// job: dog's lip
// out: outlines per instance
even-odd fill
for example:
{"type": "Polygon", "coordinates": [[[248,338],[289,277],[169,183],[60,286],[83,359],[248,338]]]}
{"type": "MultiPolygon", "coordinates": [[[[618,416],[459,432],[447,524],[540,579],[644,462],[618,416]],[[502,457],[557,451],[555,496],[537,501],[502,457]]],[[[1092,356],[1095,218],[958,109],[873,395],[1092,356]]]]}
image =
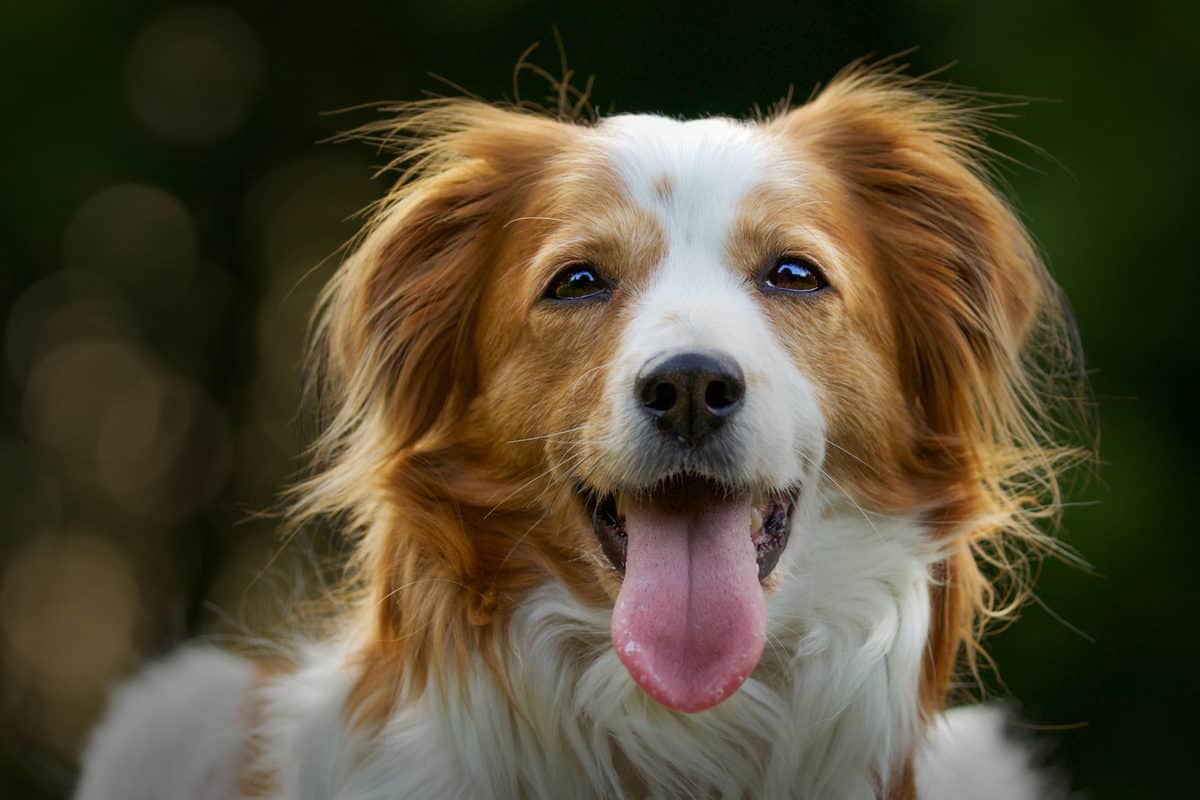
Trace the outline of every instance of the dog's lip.
{"type": "MultiPolygon", "coordinates": [[[[601,492],[580,481],[576,481],[577,493],[592,524],[594,534],[606,559],[618,575],[624,575],[628,541],[624,526],[624,517],[618,506],[617,498],[623,494],[644,497],[661,494],[669,485],[693,481],[711,483],[710,479],[698,476],[682,475],[662,480],[650,487],[635,490],[629,489],[601,492]]],[[[800,493],[800,486],[763,492],[747,490],[720,489],[729,494],[745,494],[759,497],[752,507],[758,515],[758,525],[749,531],[756,546],[759,581],[765,580],[775,568],[789,540],[793,512],[800,493]]]]}

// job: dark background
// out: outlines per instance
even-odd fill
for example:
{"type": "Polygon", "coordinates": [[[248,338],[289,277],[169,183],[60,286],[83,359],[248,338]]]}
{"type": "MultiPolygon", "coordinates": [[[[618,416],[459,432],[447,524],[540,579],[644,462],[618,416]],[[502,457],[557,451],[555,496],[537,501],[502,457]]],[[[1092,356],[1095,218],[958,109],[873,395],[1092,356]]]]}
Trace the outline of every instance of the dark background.
{"type": "MultiPolygon", "coordinates": [[[[1029,165],[1004,172],[1019,207],[1076,308],[1099,408],[1102,463],[1073,491],[1062,536],[1095,566],[1092,573],[1053,563],[1043,569],[1036,603],[992,644],[1000,669],[991,691],[1018,699],[1031,724],[1053,728],[1058,758],[1093,798],[1183,795],[1195,738],[1196,470],[1198,353],[1195,225],[1199,4],[781,2],[716,6],[619,0],[593,5],[543,1],[240,3],[61,2],[5,3],[0,15],[0,187],[0,778],[2,797],[63,797],[74,780],[72,762],[112,683],[187,636],[202,633],[233,641],[268,629],[289,613],[289,598],[313,571],[304,546],[280,547],[268,511],[298,464],[297,387],[302,338],[314,296],[332,266],[327,258],[357,227],[351,215],[383,190],[370,168],[383,160],[364,145],[321,144],[320,139],[373,118],[371,111],[324,114],[360,103],[451,92],[427,73],[438,73],[489,99],[511,98],[512,66],[529,43],[543,41],[534,60],[557,70],[551,26],[560,27],[572,66],[597,78],[594,97],[600,110],[743,114],[795,90],[800,98],[855,57],[921,48],[907,58],[917,73],[955,63],[944,76],[964,86],[1041,98],[1005,124],[1044,153],[1000,138],[994,144],[1029,165]]],[[[530,79],[524,93],[539,97],[545,87],[530,79]]]]}

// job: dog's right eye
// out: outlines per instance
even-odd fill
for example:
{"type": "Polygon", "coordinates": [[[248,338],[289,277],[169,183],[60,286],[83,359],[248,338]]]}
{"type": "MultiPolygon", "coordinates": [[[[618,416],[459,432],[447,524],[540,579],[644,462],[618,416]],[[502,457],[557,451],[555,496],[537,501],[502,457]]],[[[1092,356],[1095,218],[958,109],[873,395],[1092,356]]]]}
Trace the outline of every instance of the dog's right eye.
{"type": "Polygon", "coordinates": [[[570,301],[607,298],[611,293],[611,288],[595,268],[587,264],[574,264],[560,271],[549,283],[543,295],[544,299],[560,301],[570,301]]]}

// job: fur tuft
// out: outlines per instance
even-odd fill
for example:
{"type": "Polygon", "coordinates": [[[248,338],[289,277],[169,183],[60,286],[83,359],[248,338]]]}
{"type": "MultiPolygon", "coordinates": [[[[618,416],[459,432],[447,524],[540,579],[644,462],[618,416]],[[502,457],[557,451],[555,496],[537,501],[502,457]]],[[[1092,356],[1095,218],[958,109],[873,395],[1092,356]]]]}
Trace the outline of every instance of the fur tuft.
{"type": "Polygon", "coordinates": [[[190,800],[228,800],[239,795],[241,769],[247,764],[250,720],[242,713],[256,675],[251,663],[211,647],[189,647],[157,663],[115,691],[107,713],[94,732],[82,759],[83,778],[75,793],[75,800],[161,800],[168,797],[190,800]]]}
{"type": "Polygon", "coordinates": [[[927,740],[916,762],[916,782],[920,800],[958,800],[969,797],[973,800],[1065,800],[1069,795],[1064,775],[1042,765],[1045,750],[1022,740],[1013,733],[1009,715],[1004,708],[992,705],[956,708],[935,719],[927,733],[927,740]]]}

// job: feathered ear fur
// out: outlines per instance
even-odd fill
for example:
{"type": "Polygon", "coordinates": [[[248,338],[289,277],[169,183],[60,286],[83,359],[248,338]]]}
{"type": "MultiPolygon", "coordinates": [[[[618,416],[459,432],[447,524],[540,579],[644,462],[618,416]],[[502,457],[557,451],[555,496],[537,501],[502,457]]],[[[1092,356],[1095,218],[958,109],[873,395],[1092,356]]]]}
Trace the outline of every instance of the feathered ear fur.
{"type": "Polygon", "coordinates": [[[922,510],[946,535],[947,558],[935,567],[934,627],[923,688],[927,708],[943,702],[957,653],[966,641],[972,670],[984,622],[1013,612],[1026,591],[1019,570],[1028,548],[1009,549],[1011,543],[1056,547],[1036,528],[1036,520],[1059,507],[1058,472],[1074,451],[1054,445],[1056,431],[1047,398],[1075,394],[1079,386],[1047,387],[1080,376],[1068,320],[1055,287],[1019,219],[988,178],[987,113],[971,95],[888,72],[853,67],[810,102],[775,121],[819,163],[830,166],[848,192],[857,218],[862,220],[890,301],[904,397],[916,433],[900,464],[909,486],[934,496],[877,498],[880,505],[922,510]],[[1008,577],[1014,593],[995,594],[994,583],[1008,577]],[[986,580],[979,570],[982,562],[993,572],[986,580]]]}
{"type": "Polygon", "coordinates": [[[495,267],[497,243],[506,214],[518,206],[523,189],[570,132],[569,127],[550,120],[469,101],[438,101],[402,107],[399,118],[358,131],[357,136],[402,151],[391,167],[405,169],[397,185],[375,212],[365,235],[327,288],[317,331],[325,357],[326,379],[339,396],[333,412],[350,418],[330,420],[334,432],[372,412],[386,414],[393,447],[409,447],[434,430],[440,422],[458,416],[474,388],[472,318],[488,268],[495,267]]]}
{"type": "Polygon", "coordinates": [[[379,506],[382,476],[399,455],[430,446],[464,410],[476,388],[474,313],[490,271],[495,268],[503,226],[546,161],[571,133],[571,127],[526,113],[505,110],[474,101],[438,101],[403,106],[393,120],[359,130],[353,136],[401,153],[390,166],[403,172],[396,186],[375,209],[359,240],[324,292],[316,323],[311,386],[322,423],[311,453],[316,473],[293,490],[293,521],[298,524],[326,515],[343,518],[352,529],[365,529],[379,506]]]}
{"type": "Polygon", "coordinates": [[[876,257],[893,299],[908,401],[931,435],[945,439],[994,438],[987,428],[1016,422],[1015,402],[1021,391],[1021,355],[1033,322],[1055,304],[1053,285],[1021,223],[990,183],[984,171],[985,146],[980,135],[980,115],[962,100],[936,99],[922,91],[921,83],[854,71],[836,81],[811,104],[796,112],[796,122],[824,162],[840,172],[867,221],[876,257]]]}
{"type": "Polygon", "coordinates": [[[389,643],[390,651],[373,661],[387,676],[364,676],[361,697],[385,703],[401,681],[417,681],[432,669],[424,662],[464,646],[471,601],[459,591],[463,574],[477,568],[479,543],[465,534],[462,508],[451,494],[471,479],[453,471],[441,475],[428,455],[448,447],[477,389],[475,324],[482,291],[493,271],[504,267],[505,223],[518,215],[553,157],[575,133],[574,127],[525,112],[505,110],[474,101],[438,101],[393,108],[398,117],[352,134],[401,153],[391,166],[402,171],[401,179],[374,212],[365,232],[328,286],[316,322],[314,394],[324,417],[312,454],[316,471],[292,490],[292,526],[327,517],[338,519],[344,532],[357,538],[355,573],[372,596],[362,605],[372,641],[389,643]]]}

